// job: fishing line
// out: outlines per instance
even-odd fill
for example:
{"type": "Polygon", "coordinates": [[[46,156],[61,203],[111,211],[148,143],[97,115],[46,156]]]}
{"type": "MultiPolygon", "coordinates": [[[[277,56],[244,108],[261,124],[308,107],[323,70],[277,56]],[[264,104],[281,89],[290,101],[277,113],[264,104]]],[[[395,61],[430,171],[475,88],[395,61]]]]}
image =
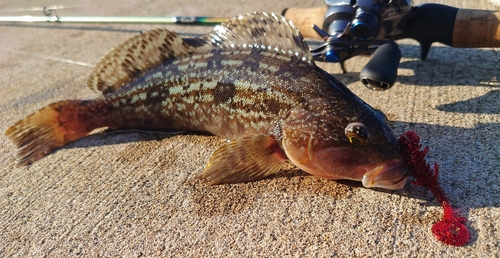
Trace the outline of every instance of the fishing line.
{"type": "Polygon", "coordinates": [[[33,53],[27,53],[20,51],[5,49],[3,49],[9,52],[18,54],[31,57],[35,57],[43,59],[49,60],[66,63],[72,64],[89,67],[95,67],[95,64],[88,63],[80,61],[71,60],[71,59],[62,58],[51,56],[44,55],[33,53]]]}

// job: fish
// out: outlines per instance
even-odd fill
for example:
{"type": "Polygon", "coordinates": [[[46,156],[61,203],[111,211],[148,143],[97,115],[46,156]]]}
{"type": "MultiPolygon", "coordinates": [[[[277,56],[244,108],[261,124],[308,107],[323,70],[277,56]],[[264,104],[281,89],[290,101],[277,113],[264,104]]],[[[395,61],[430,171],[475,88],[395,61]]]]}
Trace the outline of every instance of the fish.
{"type": "Polygon", "coordinates": [[[361,181],[364,187],[371,188],[399,189],[405,185],[409,170],[403,161],[399,144],[383,112],[372,107],[357,96],[333,76],[317,66],[306,42],[291,21],[272,13],[253,13],[233,18],[214,28],[212,32],[199,37],[183,38],[176,33],[163,28],[157,28],[136,35],[117,46],[101,59],[89,77],[87,86],[100,94],[95,99],[58,101],[45,107],[10,126],[3,134],[17,146],[18,166],[29,165],[68,144],[85,137],[97,129],[118,130],[134,129],[143,130],[187,131],[213,134],[229,140],[214,152],[206,167],[199,177],[209,184],[240,183],[260,180],[278,172],[286,161],[311,175],[334,180],[348,180],[361,181]]]}

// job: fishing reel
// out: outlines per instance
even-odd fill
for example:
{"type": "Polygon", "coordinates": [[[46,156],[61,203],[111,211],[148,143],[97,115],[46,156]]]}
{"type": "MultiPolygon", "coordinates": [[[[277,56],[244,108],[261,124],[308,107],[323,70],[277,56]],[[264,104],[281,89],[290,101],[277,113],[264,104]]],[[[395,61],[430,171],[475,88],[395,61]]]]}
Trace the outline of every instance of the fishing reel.
{"type": "Polygon", "coordinates": [[[324,44],[311,50],[315,60],[340,63],[341,68],[345,73],[344,61],[356,55],[372,55],[371,59],[360,73],[360,79],[365,86],[373,90],[386,90],[393,86],[397,77],[397,71],[401,55],[398,45],[390,38],[400,33],[411,11],[411,0],[402,1],[382,0],[324,0],[328,8],[325,14],[322,29],[316,25],[313,28],[320,37],[324,39],[324,44]]]}
{"type": "Polygon", "coordinates": [[[395,83],[401,54],[398,46],[394,41],[400,39],[410,38],[418,41],[421,47],[421,59],[425,60],[432,44],[438,42],[453,47],[465,48],[494,47],[500,47],[500,11],[490,10],[461,9],[439,4],[422,4],[418,6],[411,6],[412,0],[325,0],[326,7],[305,9],[295,8],[289,8],[282,11],[285,17],[292,20],[304,37],[321,39],[325,42],[320,46],[311,50],[316,61],[339,62],[342,69],[345,73],[344,61],[354,56],[361,55],[373,55],[370,60],[360,73],[360,78],[364,85],[373,90],[387,90],[395,83]]]}

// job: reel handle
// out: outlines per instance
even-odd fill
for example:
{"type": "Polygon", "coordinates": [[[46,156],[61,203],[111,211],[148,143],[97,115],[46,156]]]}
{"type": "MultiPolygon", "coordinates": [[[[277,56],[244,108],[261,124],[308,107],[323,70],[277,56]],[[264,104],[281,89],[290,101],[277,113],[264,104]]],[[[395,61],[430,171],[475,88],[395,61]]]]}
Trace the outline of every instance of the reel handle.
{"type": "Polygon", "coordinates": [[[401,53],[398,45],[394,41],[390,41],[383,44],[376,49],[372,55],[371,59],[361,71],[359,75],[363,84],[370,89],[378,91],[386,90],[392,87],[396,81],[397,77],[397,71],[401,57],[401,53]]]}

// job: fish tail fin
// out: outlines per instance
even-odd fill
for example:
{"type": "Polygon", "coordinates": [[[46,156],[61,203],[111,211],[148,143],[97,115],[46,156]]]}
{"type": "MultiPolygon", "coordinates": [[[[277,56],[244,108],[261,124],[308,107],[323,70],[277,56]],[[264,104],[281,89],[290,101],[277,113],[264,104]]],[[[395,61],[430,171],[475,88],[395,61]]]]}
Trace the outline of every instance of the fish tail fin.
{"type": "Polygon", "coordinates": [[[30,115],[14,124],[7,129],[4,134],[9,139],[17,146],[18,151],[17,155],[18,159],[18,166],[23,166],[28,165],[39,159],[43,158],[55,150],[69,143],[88,135],[93,128],[89,127],[88,117],[81,116],[89,108],[83,103],[86,101],[73,101],[64,101],[51,104],[30,115]]]}

